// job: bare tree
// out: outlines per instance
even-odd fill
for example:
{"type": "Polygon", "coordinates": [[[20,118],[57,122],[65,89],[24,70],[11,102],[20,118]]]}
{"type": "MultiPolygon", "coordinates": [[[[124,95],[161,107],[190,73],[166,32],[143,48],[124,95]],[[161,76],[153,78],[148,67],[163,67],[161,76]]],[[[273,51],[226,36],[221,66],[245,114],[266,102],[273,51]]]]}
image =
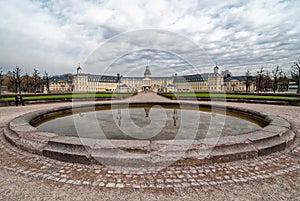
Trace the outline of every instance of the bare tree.
{"type": "Polygon", "coordinates": [[[263,91],[266,92],[272,90],[272,81],[270,76],[270,72],[268,71],[266,71],[265,76],[264,74],[262,83],[263,87],[263,91]]]}
{"type": "Polygon", "coordinates": [[[12,79],[13,75],[12,71],[8,71],[6,75],[6,79],[8,91],[13,92],[11,91],[15,91],[15,89],[14,84],[12,79]]]}
{"type": "Polygon", "coordinates": [[[278,64],[275,69],[272,70],[273,86],[272,88],[274,93],[275,93],[278,88],[278,79],[282,72],[281,68],[280,70],[278,64]]]}
{"type": "Polygon", "coordinates": [[[250,88],[252,80],[251,78],[251,74],[248,68],[247,71],[245,75],[246,81],[246,92],[250,92],[250,88]]]}
{"type": "Polygon", "coordinates": [[[22,89],[27,92],[30,92],[31,82],[31,78],[27,73],[23,76],[22,81],[23,79],[22,89]]]}
{"type": "Polygon", "coordinates": [[[40,74],[36,68],[34,68],[34,71],[32,77],[33,77],[33,81],[32,84],[34,93],[36,93],[40,87],[41,85],[41,79],[40,74]]]}
{"type": "Polygon", "coordinates": [[[292,77],[292,79],[296,81],[298,85],[297,92],[298,94],[299,92],[299,98],[300,96],[300,59],[298,59],[294,64],[292,67],[291,71],[292,77]]]}
{"type": "Polygon", "coordinates": [[[278,91],[284,92],[282,91],[288,91],[288,87],[290,80],[286,75],[286,74],[283,70],[278,79],[278,91]]]}
{"type": "Polygon", "coordinates": [[[46,88],[47,93],[50,93],[50,86],[49,88],[50,83],[49,76],[47,72],[46,71],[43,77],[43,84],[46,88]]]}
{"type": "Polygon", "coordinates": [[[258,72],[257,70],[256,82],[256,86],[257,92],[258,92],[262,91],[263,87],[264,70],[264,69],[262,66],[258,72]]]}
{"type": "Polygon", "coordinates": [[[13,84],[15,89],[15,93],[21,93],[21,84],[22,80],[21,77],[22,69],[17,66],[16,66],[13,72],[12,73],[11,81],[13,84]]]}

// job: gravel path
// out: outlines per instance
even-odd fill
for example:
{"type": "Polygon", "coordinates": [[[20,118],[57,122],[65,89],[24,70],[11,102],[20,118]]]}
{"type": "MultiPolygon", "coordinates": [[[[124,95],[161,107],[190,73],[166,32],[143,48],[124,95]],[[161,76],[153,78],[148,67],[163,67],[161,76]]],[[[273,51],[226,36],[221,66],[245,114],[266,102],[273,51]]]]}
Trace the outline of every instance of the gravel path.
{"type": "MultiPolygon", "coordinates": [[[[299,169],[295,171],[288,171],[281,175],[263,179],[259,179],[251,181],[213,185],[183,188],[140,189],[130,188],[118,189],[120,188],[104,188],[94,187],[90,185],[78,185],[55,182],[48,179],[36,178],[31,176],[27,176],[7,170],[4,166],[4,161],[15,161],[15,157],[9,158],[4,158],[8,156],[0,150],[0,200],[173,200],[261,200],[300,200],[300,178],[299,169]]],[[[253,104],[233,103],[226,103],[229,105],[248,108],[264,112],[278,115],[292,122],[296,129],[300,132],[300,107],[253,104]]],[[[6,107],[0,108],[0,130],[13,118],[20,115],[34,110],[65,105],[71,104],[69,103],[61,103],[57,104],[28,105],[24,107],[6,107]]],[[[291,159],[295,163],[300,164],[299,154],[291,159]]],[[[242,165],[244,161],[238,161],[233,164],[236,166],[242,165]]]]}

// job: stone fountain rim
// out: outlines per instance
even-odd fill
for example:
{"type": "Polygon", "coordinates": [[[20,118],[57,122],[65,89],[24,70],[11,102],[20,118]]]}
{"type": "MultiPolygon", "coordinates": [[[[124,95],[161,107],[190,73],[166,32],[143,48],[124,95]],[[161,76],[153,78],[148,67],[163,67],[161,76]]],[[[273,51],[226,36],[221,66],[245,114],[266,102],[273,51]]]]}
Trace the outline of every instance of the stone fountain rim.
{"type": "MultiPolygon", "coordinates": [[[[158,149],[169,145],[175,141],[171,140],[152,141],[148,140],[118,140],[96,139],[72,137],[60,136],[54,133],[40,132],[29,123],[40,115],[65,110],[70,110],[75,108],[79,108],[99,106],[108,106],[128,103],[120,101],[114,102],[88,103],[76,104],[69,106],[64,106],[47,109],[39,110],[27,113],[16,118],[9,122],[8,126],[5,130],[5,136],[8,141],[26,151],[58,159],[63,155],[77,156],[80,155],[80,161],[73,158],[68,162],[91,163],[96,163],[94,157],[101,157],[101,150],[112,150],[116,148],[141,152],[148,154],[158,149]]],[[[213,107],[219,109],[226,109],[226,111],[234,111],[250,115],[268,122],[268,125],[260,130],[235,136],[227,136],[216,139],[214,138],[209,139],[213,141],[218,141],[213,150],[205,160],[209,160],[215,162],[225,162],[229,161],[255,157],[268,154],[277,151],[282,150],[290,145],[295,138],[295,134],[290,123],[286,120],[278,116],[270,115],[253,110],[230,106],[217,105],[194,102],[177,101],[169,102],[157,102],[131,102],[128,104],[136,104],[145,105],[143,104],[166,105],[175,104],[206,107],[213,107]]],[[[200,139],[193,141],[190,151],[191,155],[186,154],[188,158],[195,158],[195,152],[204,151],[210,146],[209,141],[200,139]]],[[[172,146],[170,151],[175,154],[181,150],[185,145],[185,140],[178,140],[177,146],[172,146]]],[[[67,156],[62,159],[68,161],[67,156]]],[[[190,142],[186,143],[190,146],[190,142]]]]}

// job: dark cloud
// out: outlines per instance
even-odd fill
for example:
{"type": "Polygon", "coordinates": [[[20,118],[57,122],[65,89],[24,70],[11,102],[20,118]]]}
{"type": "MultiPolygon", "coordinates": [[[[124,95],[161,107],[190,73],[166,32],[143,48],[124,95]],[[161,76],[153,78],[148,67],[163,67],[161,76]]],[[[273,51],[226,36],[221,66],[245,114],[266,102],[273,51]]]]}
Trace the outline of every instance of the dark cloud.
{"type": "Polygon", "coordinates": [[[118,71],[133,72],[137,75],[143,73],[147,60],[150,60],[150,65],[154,75],[159,75],[176,72],[184,74],[191,72],[209,72],[216,63],[223,69],[232,70],[234,74],[244,74],[247,68],[255,72],[261,65],[270,70],[273,66],[279,65],[288,70],[294,60],[298,59],[300,54],[300,27],[298,26],[300,19],[298,12],[300,8],[300,1],[295,0],[285,1],[281,0],[267,1],[256,0],[250,1],[235,0],[230,2],[214,0],[194,1],[190,0],[136,2],[132,1],[102,1],[92,0],[86,1],[74,0],[60,1],[26,0],[22,1],[10,0],[0,6],[0,66],[6,71],[10,70],[17,65],[23,67],[25,72],[31,72],[37,65],[40,71],[46,70],[52,74],[57,74],[67,72],[75,72],[78,61],[85,65],[83,70],[93,73],[114,73],[118,71]],[[107,44],[106,49],[99,54],[94,54],[103,44],[107,44]],[[123,50],[128,50],[122,55],[118,55],[123,50]],[[163,34],[168,31],[175,34],[163,34]],[[117,38],[116,43],[109,43],[117,38]],[[154,29],[158,31],[148,31],[154,29]]]}

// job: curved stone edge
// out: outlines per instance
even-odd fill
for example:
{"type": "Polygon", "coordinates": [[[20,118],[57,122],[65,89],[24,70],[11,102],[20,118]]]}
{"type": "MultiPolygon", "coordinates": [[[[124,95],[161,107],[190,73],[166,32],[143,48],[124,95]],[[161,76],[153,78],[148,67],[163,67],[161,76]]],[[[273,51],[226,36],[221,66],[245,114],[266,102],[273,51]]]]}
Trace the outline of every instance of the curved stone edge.
{"type": "MultiPolygon", "coordinates": [[[[26,151],[59,160],[87,164],[109,164],[113,166],[127,166],[131,167],[152,166],[165,166],[166,164],[181,165],[195,165],[207,163],[224,162],[247,159],[265,155],[282,150],[291,145],[295,138],[295,134],[290,123],[286,120],[278,116],[273,116],[260,113],[256,111],[241,108],[216,105],[214,108],[222,109],[247,114],[265,121],[269,124],[261,130],[236,136],[228,136],[217,139],[211,138],[212,143],[206,140],[205,144],[202,140],[195,140],[191,145],[183,140],[178,141],[176,146],[168,146],[174,141],[136,141],[128,140],[126,144],[124,140],[99,140],[83,138],[57,136],[57,134],[40,132],[34,127],[30,125],[30,121],[39,116],[62,110],[62,111],[74,108],[74,106],[66,106],[60,107],[28,113],[13,119],[5,129],[5,138],[12,144],[26,151]],[[216,140],[219,142],[214,146],[216,140]],[[181,156],[179,160],[177,156],[181,156]]],[[[197,105],[203,107],[213,107],[209,104],[189,103],[183,103],[189,105],[197,105]]],[[[94,104],[84,104],[75,106],[77,108],[95,106],[94,104]]],[[[108,106],[112,103],[97,103],[96,106],[108,106]]],[[[150,104],[171,104],[163,102],[156,102],[150,104]]],[[[133,104],[146,104],[144,103],[134,102],[133,104]]],[[[115,104],[125,104],[121,102],[115,104]]]]}

